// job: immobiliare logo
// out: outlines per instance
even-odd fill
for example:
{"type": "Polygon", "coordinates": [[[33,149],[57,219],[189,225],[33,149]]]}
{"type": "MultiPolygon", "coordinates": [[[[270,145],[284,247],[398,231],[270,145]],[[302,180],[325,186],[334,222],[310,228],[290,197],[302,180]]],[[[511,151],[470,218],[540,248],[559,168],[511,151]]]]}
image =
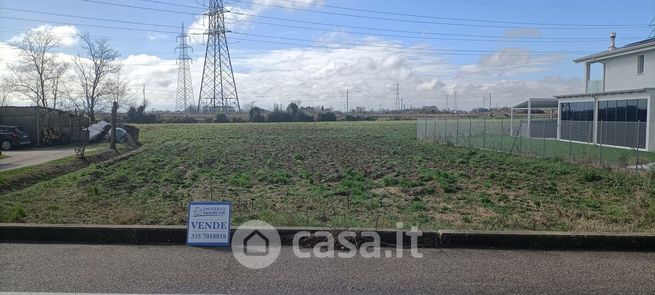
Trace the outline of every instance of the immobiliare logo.
{"type": "MultiPolygon", "coordinates": [[[[330,231],[298,231],[293,235],[291,247],[294,256],[298,258],[322,258],[347,259],[359,256],[363,258],[402,258],[408,250],[409,256],[415,258],[422,258],[422,254],[418,252],[418,239],[423,233],[413,226],[409,231],[397,230],[395,248],[388,247],[382,248],[380,233],[373,231],[362,231],[358,233],[353,231],[340,231],[337,235],[330,231]],[[409,237],[409,247],[405,247],[405,237],[409,237]]],[[[236,229],[231,242],[233,255],[243,266],[253,269],[263,269],[274,263],[280,254],[282,247],[280,236],[276,228],[266,222],[258,220],[252,220],[241,225],[236,229]]],[[[403,223],[397,223],[397,229],[403,229],[403,223]]]]}
{"type": "Polygon", "coordinates": [[[193,217],[212,216],[224,216],[228,213],[227,212],[226,208],[222,207],[217,207],[213,206],[215,207],[196,207],[193,211],[193,217]]]}

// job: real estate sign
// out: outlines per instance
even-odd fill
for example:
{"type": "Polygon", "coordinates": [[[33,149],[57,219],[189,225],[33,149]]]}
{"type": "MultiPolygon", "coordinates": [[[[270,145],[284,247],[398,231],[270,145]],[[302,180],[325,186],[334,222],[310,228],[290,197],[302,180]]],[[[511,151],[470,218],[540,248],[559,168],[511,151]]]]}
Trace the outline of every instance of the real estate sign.
{"type": "Polygon", "coordinates": [[[189,206],[187,230],[187,244],[195,246],[229,246],[231,215],[231,204],[226,202],[191,202],[189,206]]]}

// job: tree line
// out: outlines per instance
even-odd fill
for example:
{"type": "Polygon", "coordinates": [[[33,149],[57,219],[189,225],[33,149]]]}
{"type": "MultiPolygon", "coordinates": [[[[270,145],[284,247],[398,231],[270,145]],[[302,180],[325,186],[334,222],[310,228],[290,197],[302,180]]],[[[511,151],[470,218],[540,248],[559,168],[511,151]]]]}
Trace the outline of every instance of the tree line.
{"type": "Polygon", "coordinates": [[[0,81],[0,87],[2,95],[2,102],[6,104],[8,95],[16,94],[28,98],[37,106],[42,107],[80,110],[86,114],[92,122],[96,122],[96,113],[110,107],[115,101],[122,109],[134,104],[134,98],[128,85],[121,75],[122,66],[118,60],[120,56],[119,52],[111,47],[107,38],[93,38],[88,32],[78,35],[81,44],[79,53],[70,60],[66,60],[55,51],[62,46],[62,39],[55,34],[50,27],[42,30],[30,30],[19,40],[8,43],[19,51],[19,61],[9,65],[9,74],[0,81]]]}

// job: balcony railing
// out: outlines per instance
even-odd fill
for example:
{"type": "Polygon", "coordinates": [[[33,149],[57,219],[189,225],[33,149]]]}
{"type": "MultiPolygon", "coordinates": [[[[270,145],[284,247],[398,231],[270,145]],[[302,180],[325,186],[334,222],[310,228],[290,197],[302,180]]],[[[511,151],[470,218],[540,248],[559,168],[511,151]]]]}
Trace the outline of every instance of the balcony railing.
{"type": "Polygon", "coordinates": [[[590,80],[586,82],[586,93],[595,93],[604,91],[604,85],[603,80],[590,80]]]}

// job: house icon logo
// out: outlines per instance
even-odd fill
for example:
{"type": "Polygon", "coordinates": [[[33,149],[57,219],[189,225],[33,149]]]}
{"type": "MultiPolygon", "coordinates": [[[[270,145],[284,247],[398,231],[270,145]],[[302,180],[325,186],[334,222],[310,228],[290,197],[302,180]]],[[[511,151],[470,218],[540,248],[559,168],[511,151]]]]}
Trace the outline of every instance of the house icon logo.
{"type": "Polygon", "coordinates": [[[268,255],[269,251],[269,244],[270,242],[268,238],[258,230],[256,229],[250,233],[243,241],[243,246],[245,250],[245,255],[268,255]]]}
{"type": "Polygon", "coordinates": [[[235,258],[243,265],[252,269],[261,269],[266,267],[273,263],[279,255],[281,250],[281,244],[280,237],[276,229],[271,225],[262,221],[256,220],[244,223],[237,228],[232,238],[232,251],[235,258]]]}

